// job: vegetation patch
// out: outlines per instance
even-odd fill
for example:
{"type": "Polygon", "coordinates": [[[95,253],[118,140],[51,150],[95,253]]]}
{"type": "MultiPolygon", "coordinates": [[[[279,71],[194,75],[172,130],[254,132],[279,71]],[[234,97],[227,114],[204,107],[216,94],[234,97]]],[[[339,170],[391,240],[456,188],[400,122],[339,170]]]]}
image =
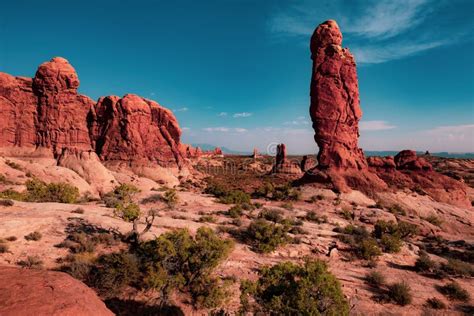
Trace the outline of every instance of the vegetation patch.
{"type": "Polygon", "coordinates": [[[450,300],[456,300],[465,302],[469,301],[470,297],[468,291],[461,287],[458,283],[454,282],[452,282],[442,286],[440,286],[437,288],[440,293],[444,295],[450,300]]]}
{"type": "Polygon", "coordinates": [[[252,247],[254,251],[261,253],[269,253],[275,250],[280,246],[284,245],[291,241],[291,238],[287,235],[288,228],[276,223],[263,219],[257,219],[252,221],[246,229],[240,230],[238,234],[241,239],[252,247]]]}
{"type": "Polygon", "coordinates": [[[326,262],[320,261],[313,261],[309,260],[302,265],[298,265],[291,262],[285,262],[277,264],[272,267],[265,267],[259,271],[259,278],[256,282],[244,281],[241,284],[241,314],[252,312],[256,314],[281,315],[349,315],[349,306],[343,295],[339,281],[328,271],[326,262]],[[253,298],[255,304],[250,304],[250,298],[253,298]]]}
{"type": "Polygon", "coordinates": [[[40,232],[36,231],[33,232],[28,234],[23,237],[28,241],[37,241],[41,240],[42,236],[42,234],[40,232]]]}

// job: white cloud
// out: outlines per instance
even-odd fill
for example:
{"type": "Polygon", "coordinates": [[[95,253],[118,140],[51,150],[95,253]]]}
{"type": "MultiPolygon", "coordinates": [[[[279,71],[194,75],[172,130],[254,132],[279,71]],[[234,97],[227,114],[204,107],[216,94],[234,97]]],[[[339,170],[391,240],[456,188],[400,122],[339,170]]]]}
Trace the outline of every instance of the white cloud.
{"type": "Polygon", "coordinates": [[[243,112],[241,113],[237,113],[233,114],[233,117],[236,118],[243,118],[252,116],[252,113],[247,112],[243,112]]]}
{"type": "Polygon", "coordinates": [[[307,118],[303,116],[300,116],[295,119],[296,120],[288,121],[284,122],[283,125],[296,125],[294,126],[303,125],[309,125],[310,123],[308,119],[307,121],[307,118]]]}
{"type": "Polygon", "coordinates": [[[223,117],[228,115],[228,113],[226,112],[221,112],[216,116],[223,117]]]}
{"type": "Polygon", "coordinates": [[[387,130],[396,128],[396,126],[392,125],[385,121],[379,120],[375,120],[371,121],[362,121],[359,123],[359,127],[361,131],[374,131],[387,130]]]}
{"type": "MultiPolygon", "coordinates": [[[[457,19],[449,15],[451,10],[446,10],[447,1],[420,0],[370,0],[357,4],[336,0],[329,2],[314,0],[302,0],[285,6],[283,5],[272,14],[269,25],[270,32],[279,38],[296,37],[307,43],[317,24],[329,18],[336,19],[341,27],[344,37],[350,41],[350,47],[356,57],[356,61],[361,64],[381,63],[411,56],[442,46],[455,44],[463,40],[467,36],[471,36],[466,30],[472,26],[469,21],[457,19]],[[456,20],[455,25],[450,21],[456,20]]],[[[464,5],[465,10],[471,9],[464,5]]],[[[458,6],[461,11],[464,6],[458,6]]]]}
{"type": "Polygon", "coordinates": [[[175,109],[172,111],[177,112],[185,112],[189,110],[187,107],[183,107],[181,108],[175,109]]]}
{"type": "Polygon", "coordinates": [[[231,132],[242,133],[247,132],[247,129],[243,128],[238,128],[220,127],[206,127],[208,128],[203,128],[203,131],[208,132],[219,132],[224,133],[231,132]]]}
{"type": "Polygon", "coordinates": [[[182,127],[182,131],[188,131],[192,129],[188,127],[182,127]]]}

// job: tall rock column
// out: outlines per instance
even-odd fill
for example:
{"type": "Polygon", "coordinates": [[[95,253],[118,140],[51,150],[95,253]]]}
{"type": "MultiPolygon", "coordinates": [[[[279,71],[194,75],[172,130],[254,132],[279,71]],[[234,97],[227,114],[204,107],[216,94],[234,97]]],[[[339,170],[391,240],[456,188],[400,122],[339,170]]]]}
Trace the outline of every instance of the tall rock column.
{"type": "Polygon", "coordinates": [[[347,48],[341,48],[342,40],[342,35],[338,25],[333,19],[319,25],[312,36],[310,45],[313,64],[310,92],[311,98],[310,115],[312,120],[315,133],[314,137],[319,149],[318,157],[319,169],[334,168],[346,168],[367,169],[367,164],[363,152],[358,146],[359,131],[358,123],[362,115],[359,102],[358,82],[354,57],[347,48]]]}

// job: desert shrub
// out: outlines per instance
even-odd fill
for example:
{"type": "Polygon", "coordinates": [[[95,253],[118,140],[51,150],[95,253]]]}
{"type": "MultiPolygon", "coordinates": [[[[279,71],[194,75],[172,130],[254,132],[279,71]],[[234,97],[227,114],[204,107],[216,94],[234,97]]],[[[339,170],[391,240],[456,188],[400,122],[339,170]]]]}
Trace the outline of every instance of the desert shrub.
{"type": "Polygon", "coordinates": [[[308,211],[305,216],[304,219],[310,222],[319,223],[317,224],[326,223],[328,220],[326,215],[320,216],[314,211],[308,211]]]}
{"type": "Polygon", "coordinates": [[[91,271],[94,265],[94,256],[89,253],[79,253],[72,255],[68,255],[65,260],[67,264],[61,266],[60,270],[69,274],[73,277],[86,283],[87,284],[91,284],[92,282],[90,278],[91,271]]]}
{"type": "Polygon", "coordinates": [[[236,218],[232,220],[231,223],[231,224],[236,226],[239,227],[243,225],[243,223],[241,219],[240,218],[236,218]]]}
{"type": "Polygon", "coordinates": [[[21,172],[22,168],[18,163],[8,160],[4,163],[13,169],[20,170],[21,172]]]}
{"type": "Polygon", "coordinates": [[[227,215],[232,218],[238,218],[242,216],[243,214],[243,210],[241,205],[234,205],[236,206],[232,206],[227,212],[227,215]]]}
{"type": "Polygon", "coordinates": [[[427,299],[426,304],[429,308],[436,309],[444,309],[446,308],[446,304],[444,302],[437,298],[434,297],[432,298],[427,299]]]}
{"type": "Polygon", "coordinates": [[[396,215],[401,215],[406,216],[407,212],[406,214],[405,208],[404,210],[403,207],[397,204],[391,205],[393,206],[388,207],[388,211],[393,214],[396,215]]]}
{"type": "Polygon", "coordinates": [[[0,193],[0,198],[7,199],[15,200],[20,201],[25,201],[27,198],[27,194],[25,193],[18,192],[14,190],[10,189],[8,189],[1,192],[0,193]]]}
{"type": "Polygon", "coordinates": [[[0,254],[8,252],[9,248],[8,245],[0,242],[0,254]]]}
{"type": "Polygon", "coordinates": [[[50,202],[71,203],[75,203],[80,197],[78,188],[66,183],[51,183],[47,184],[44,182],[37,179],[27,180],[26,185],[27,190],[26,195],[26,200],[33,202],[50,202]]]}
{"type": "Polygon", "coordinates": [[[389,253],[396,253],[400,251],[403,243],[402,242],[397,236],[387,235],[383,235],[380,241],[380,245],[381,245],[383,251],[389,253]]]}
{"type": "Polygon", "coordinates": [[[384,285],[385,283],[385,278],[383,274],[377,271],[372,271],[365,276],[365,281],[370,285],[378,288],[384,285]]]}
{"type": "Polygon", "coordinates": [[[71,251],[71,252],[75,253],[79,253],[86,252],[92,253],[94,252],[96,247],[96,243],[87,234],[83,232],[79,232],[81,233],[73,233],[68,236],[68,240],[71,242],[66,244],[71,251]]]}
{"type": "Polygon", "coordinates": [[[415,263],[415,270],[419,272],[432,272],[437,267],[436,263],[432,260],[426,252],[421,252],[415,263]]]}
{"type": "Polygon", "coordinates": [[[294,209],[293,203],[289,202],[285,202],[281,204],[281,207],[287,210],[291,210],[290,211],[294,209]]]}
{"type": "Polygon", "coordinates": [[[338,213],[342,218],[343,218],[347,220],[349,220],[353,219],[353,212],[350,211],[352,210],[344,209],[342,210],[338,213]]]}
{"type": "Polygon", "coordinates": [[[110,208],[115,208],[121,203],[130,203],[134,195],[140,191],[136,186],[128,184],[122,184],[117,186],[110,192],[109,192],[102,197],[102,199],[106,206],[110,208]]]}
{"type": "Polygon", "coordinates": [[[357,256],[362,259],[369,260],[374,260],[376,257],[381,255],[381,251],[377,243],[377,241],[371,238],[367,238],[369,239],[364,239],[357,242],[354,250],[357,256]]]}
{"type": "Polygon", "coordinates": [[[473,277],[474,275],[474,266],[466,262],[460,260],[454,259],[449,259],[447,263],[445,263],[441,264],[441,269],[448,274],[454,276],[469,277],[473,277]]]}
{"type": "Polygon", "coordinates": [[[133,202],[128,202],[130,203],[118,203],[114,211],[114,214],[122,219],[127,222],[133,222],[139,219],[141,214],[140,208],[139,205],[133,202]]]}
{"type": "Polygon", "coordinates": [[[15,236],[10,236],[6,238],[7,241],[12,242],[17,240],[17,237],[15,236]]]}
{"type": "Polygon", "coordinates": [[[4,206],[9,207],[14,205],[14,202],[12,200],[8,199],[4,200],[0,200],[0,206],[4,206]]]}
{"type": "Polygon", "coordinates": [[[441,227],[441,226],[443,222],[441,219],[434,214],[430,214],[429,216],[425,218],[425,220],[432,224],[436,226],[441,227]]]}
{"type": "Polygon", "coordinates": [[[400,238],[405,240],[418,234],[419,233],[419,229],[417,225],[402,221],[399,221],[398,224],[398,233],[400,238]]]}
{"type": "Polygon", "coordinates": [[[189,290],[196,304],[215,305],[222,295],[220,291],[215,288],[219,280],[212,279],[211,273],[214,268],[227,257],[233,247],[233,241],[219,238],[210,228],[200,227],[193,239],[187,230],[182,229],[160,235],[157,239],[143,243],[139,250],[139,255],[143,262],[145,274],[143,279],[145,287],[157,290],[160,294],[162,300],[166,302],[171,292],[176,288],[189,290]],[[207,301],[205,295],[211,295],[207,301]]]}
{"type": "Polygon", "coordinates": [[[245,242],[252,246],[253,250],[262,253],[267,253],[271,252],[275,250],[280,246],[285,244],[289,242],[290,240],[285,228],[281,225],[274,223],[268,221],[263,219],[256,219],[250,223],[250,224],[245,230],[241,231],[241,235],[245,242]]]}
{"type": "Polygon", "coordinates": [[[214,216],[210,215],[204,215],[199,218],[199,222],[202,222],[213,223],[217,222],[217,220],[214,216]]]}
{"type": "Polygon", "coordinates": [[[386,234],[393,235],[397,234],[398,229],[398,225],[392,221],[388,221],[378,220],[374,226],[373,236],[376,238],[382,238],[382,236],[386,234]]]}
{"type": "Polygon", "coordinates": [[[282,223],[285,218],[284,219],[283,213],[282,211],[275,209],[264,209],[259,213],[258,217],[261,218],[262,218],[275,223],[282,223]]]}
{"type": "Polygon", "coordinates": [[[162,198],[169,208],[174,208],[177,204],[179,201],[179,197],[176,190],[174,189],[169,189],[165,191],[162,198]]]}
{"type": "Polygon", "coordinates": [[[91,285],[98,289],[102,296],[106,298],[112,297],[122,292],[127,285],[133,285],[138,283],[140,279],[140,273],[137,257],[131,253],[121,252],[119,253],[115,253],[103,255],[98,259],[96,265],[91,270],[91,285]]]}
{"type": "Polygon", "coordinates": [[[321,201],[325,199],[325,198],[322,194],[318,194],[318,195],[311,196],[310,200],[309,201],[309,202],[314,203],[317,201],[321,201]]]}
{"type": "Polygon", "coordinates": [[[410,304],[412,301],[412,297],[411,290],[408,284],[404,282],[398,282],[400,283],[395,283],[388,286],[388,298],[397,304],[403,306],[410,304]]]}
{"type": "Polygon", "coordinates": [[[72,209],[71,213],[78,214],[84,214],[85,212],[86,211],[82,208],[77,208],[73,210],[72,209]]]}
{"type": "Polygon", "coordinates": [[[17,262],[18,265],[25,268],[40,269],[43,267],[43,261],[37,256],[28,256],[25,260],[21,260],[17,262]]]}
{"type": "Polygon", "coordinates": [[[226,204],[237,204],[250,203],[250,195],[240,190],[229,190],[223,186],[218,184],[211,184],[206,187],[207,188],[203,191],[208,194],[211,194],[218,198],[219,202],[226,204]]]}
{"type": "Polygon", "coordinates": [[[439,286],[438,289],[439,292],[447,297],[448,299],[453,300],[463,301],[465,302],[469,300],[470,296],[467,290],[463,289],[459,284],[455,282],[451,282],[443,286],[439,286]]]}
{"type": "Polygon", "coordinates": [[[141,200],[141,204],[146,204],[155,203],[163,201],[163,198],[161,194],[152,194],[152,195],[141,200]]]}
{"type": "Polygon", "coordinates": [[[42,234],[40,232],[36,231],[33,232],[28,234],[23,237],[28,241],[38,241],[42,238],[42,234]]]}
{"type": "Polygon", "coordinates": [[[249,297],[253,297],[257,305],[256,309],[262,309],[264,314],[277,315],[349,315],[349,306],[343,295],[339,281],[327,270],[327,264],[322,261],[306,261],[304,265],[299,265],[289,262],[285,262],[277,264],[272,267],[264,267],[259,273],[259,279],[254,283],[247,281],[241,282],[241,302],[245,310],[249,308],[249,297]]]}
{"type": "Polygon", "coordinates": [[[300,226],[294,226],[290,228],[289,233],[296,235],[303,235],[308,234],[308,232],[300,226]]]}
{"type": "Polygon", "coordinates": [[[227,288],[228,286],[228,282],[223,282],[220,278],[212,277],[205,275],[193,281],[190,285],[189,290],[195,306],[199,308],[215,308],[220,306],[226,301],[230,294],[227,288]]]}
{"type": "Polygon", "coordinates": [[[257,189],[253,194],[254,197],[259,198],[267,198],[272,200],[281,201],[295,201],[300,200],[301,196],[301,192],[297,189],[293,188],[290,183],[284,185],[278,186],[273,185],[272,183],[266,182],[263,186],[257,189]]]}
{"type": "Polygon", "coordinates": [[[263,204],[259,202],[255,202],[253,205],[255,209],[259,209],[263,207],[263,204]]]}
{"type": "Polygon", "coordinates": [[[5,176],[6,175],[0,174],[0,184],[9,184],[9,182],[5,176]]]}

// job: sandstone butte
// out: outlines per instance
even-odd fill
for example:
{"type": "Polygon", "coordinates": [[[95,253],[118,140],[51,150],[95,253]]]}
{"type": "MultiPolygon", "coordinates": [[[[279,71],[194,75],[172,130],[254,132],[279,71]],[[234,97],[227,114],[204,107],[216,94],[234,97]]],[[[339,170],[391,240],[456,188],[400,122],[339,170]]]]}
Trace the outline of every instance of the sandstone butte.
{"type": "Polygon", "coordinates": [[[310,89],[310,114],[315,133],[314,138],[319,148],[317,157],[318,165],[307,171],[299,183],[308,183],[323,182],[332,186],[335,190],[343,192],[353,189],[358,189],[370,195],[392,188],[406,188],[414,190],[421,190],[439,201],[469,207],[470,203],[466,193],[466,188],[464,184],[434,171],[427,161],[417,156],[415,152],[407,150],[400,152],[396,157],[372,158],[367,161],[362,149],[358,147],[359,130],[358,125],[362,115],[360,104],[356,63],[354,57],[347,48],[342,48],[342,34],[336,21],[330,20],[321,24],[315,29],[310,42],[311,58],[313,62],[310,89]]]}
{"type": "Polygon", "coordinates": [[[78,93],[79,81],[76,71],[66,59],[57,57],[40,65],[34,78],[16,77],[0,72],[0,153],[9,156],[51,156],[63,162],[64,156],[77,155],[79,160],[86,156],[105,161],[118,161],[130,163],[155,163],[166,168],[182,168],[186,158],[198,157],[201,152],[191,147],[180,143],[181,130],[173,113],[155,102],[132,94],[127,94],[122,98],[115,96],[102,97],[96,102],[90,98],[78,93]]]}
{"type": "Polygon", "coordinates": [[[0,303],[0,315],[5,316],[26,315],[49,316],[74,316],[87,315],[108,316],[114,315],[99,298],[94,291],[81,282],[64,273],[60,272],[0,266],[0,303]]]}

